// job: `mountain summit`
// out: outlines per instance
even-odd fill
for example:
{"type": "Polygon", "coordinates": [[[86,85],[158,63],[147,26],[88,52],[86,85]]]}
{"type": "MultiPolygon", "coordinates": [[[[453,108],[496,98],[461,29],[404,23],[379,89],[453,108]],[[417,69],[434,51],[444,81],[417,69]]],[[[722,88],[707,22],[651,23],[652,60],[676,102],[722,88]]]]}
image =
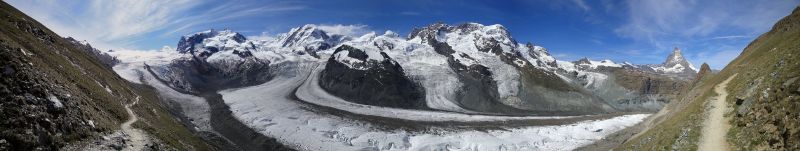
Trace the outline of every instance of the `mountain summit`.
{"type": "Polygon", "coordinates": [[[690,69],[691,71],[696,72],[697,70],[693,65],[684,58],[682,53],[681,52],[680,48],[676,47],[675,47],[672,53],[670,54],[662,65],[665,67],[670,67],[679,68],[678,65],[680,65],[680,67],[686,67],[683,69],[690,69]]]}

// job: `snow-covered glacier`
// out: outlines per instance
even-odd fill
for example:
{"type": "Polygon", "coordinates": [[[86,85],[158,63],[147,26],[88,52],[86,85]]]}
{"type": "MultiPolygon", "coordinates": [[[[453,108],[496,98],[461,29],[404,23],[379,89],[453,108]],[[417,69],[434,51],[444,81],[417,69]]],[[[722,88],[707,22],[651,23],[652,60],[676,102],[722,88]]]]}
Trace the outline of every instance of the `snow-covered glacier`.
{"type": "Polygon", "coordinates": [[[485,127],[481,129],[468,127],[431,126],[423,129],[406,128],[401,125],[390,125],[375,123],[354,116],[338,116],[328,113],[341,111],[321,110],[305,103],[330,103],[325,105],[362,115],[387,117],[406,121],[410,126],[417,122],[443,122],[445,126],[449,122],[478,122],[516,120],[559,119],[576,118],[574,117],[543,117],[539,116],[519,117],[472,115],[449,112],[421,111],[385,108],[355,104],[324,94],[312,94],[322,90],[313,86],[313,80],[306,80],[308,73],[313,73],[318,63],[300,65],[300,70],[290,71],[283,76],[278,76],[272,81],[256,86],[219,91],[225,101],[238,119],[266,135],[276,138],[281,142],[301,150],[570,150],[600,139],[607,135],[637,123],[646,118],[649,114],[631,114],[605,119],[589,120],[563,125],[539,126],[505,126],[497,123],[489,129],[485,127]],[[300,100],[294,98],[296,92],[300,100]],[[314,100],[310,102],[303,102],[303,100],[314,100]]]}

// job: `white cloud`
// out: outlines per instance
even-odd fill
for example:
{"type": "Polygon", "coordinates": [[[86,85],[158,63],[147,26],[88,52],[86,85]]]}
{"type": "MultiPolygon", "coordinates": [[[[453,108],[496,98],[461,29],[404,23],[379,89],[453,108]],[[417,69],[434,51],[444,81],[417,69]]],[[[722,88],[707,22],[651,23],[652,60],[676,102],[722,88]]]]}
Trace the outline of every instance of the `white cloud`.
{"type": "Polygon", "coordinates": [[[96,1],[92,1],[89,9],[91,16],[95,23],[90,25],[92,29],[99,30],[105,29],[105,33],[99,33],[101,37],[105,39],[116,40],[127,37],[138,35],[145,33],[151,32],[169,24],[178,17],[176,14],[186,11],[198,4],[190,0],[159,1],[157,0],[133,0],[105,1],[100,0],[96,1]]]}
{"type": "Polygon", "coordinates": [[[339,24],[329,25],[323,24],[321,25],[317,25],[317,28],[321,30],[325,31],[328,33],[334,34],[345,35],[355,37],[357,37],[367,33],[372,32],[368,27],[367,25],[343,25],[339,24]]]}
{"type": "Polygon", "coordinates": [[[614,31],[621,36],[639,39],[643,39],[650,40],[658,36],[670,34],[670,32],[677,32],[676,29],[683,30],[687,29],[677,27],[687,21],[681,21],[690,13],[690,6],[686,3],[675,0],[661,0],[657,1],[628,1],[628,21],[614,31]]]}

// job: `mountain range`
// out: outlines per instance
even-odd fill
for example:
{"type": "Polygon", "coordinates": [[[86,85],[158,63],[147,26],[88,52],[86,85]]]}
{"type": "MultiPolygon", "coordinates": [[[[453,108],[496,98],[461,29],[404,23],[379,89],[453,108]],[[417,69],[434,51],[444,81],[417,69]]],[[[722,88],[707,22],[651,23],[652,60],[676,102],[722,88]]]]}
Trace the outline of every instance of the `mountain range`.
{"type": "Polygon", "coordinates": [[[149,66],[155,75],[175,88],[190,91],[217,90],[226,88],[260,84],[270,79],[277,70],[290,70],[295,65],[304,62],[321,62],[325,63],[320,82],[322,88],[337,96],[356,103],[371,105],[402,108],[485,114],[536,115],[572,115],[605,113],[623,111],[656,111],[675,95],[670,92],[679,89],[692,79],[697,72],[677,48],[667,59],[664,64],[648,65],[619,64],[609,60],[595,61],[584,59],[572,62],[557,60],[544,48],[530,43],[524,44],[518,43],[502,25],[484,25],[476,23],[467,23],[453,26],[441,23],[437,23],[421,28],[416,28],[406,38],[388,30],[383,34],[370,33],[357,37],[331,34],[312,25],[295,28],[270,40],[249,40],[240,34],[229,30],[218,31],[211,30],[185,36],[179,40],[177,52],[185,56],[174,60],[168,65],[160,67],[149,66]]]}

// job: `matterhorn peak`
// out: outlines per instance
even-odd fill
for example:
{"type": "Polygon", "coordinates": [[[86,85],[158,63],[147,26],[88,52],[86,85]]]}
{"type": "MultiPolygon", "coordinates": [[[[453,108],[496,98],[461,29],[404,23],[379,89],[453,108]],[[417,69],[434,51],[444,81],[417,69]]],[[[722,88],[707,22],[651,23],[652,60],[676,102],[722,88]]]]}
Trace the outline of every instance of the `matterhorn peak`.
{"type": "Polygon", "coordinates": [[[681,52],[681,49],[677,47],[675,47],[673,51],[667,58],[664,63],[664,65],[673,66],[676,64],[680,64],[683,62],[685,62],[685,60],[681,52]]]}
{"type": "Polygon", "coordinates": [[[677,47],[675,47],[672,52],[666,59],[662,64],[658,65],[660,67],[653,68],[659,71],[661,71],[667,73],[680,73],[693,74],[697,72],[698,71],[689,61],[684,58],[681,49],[677,47]]]}

